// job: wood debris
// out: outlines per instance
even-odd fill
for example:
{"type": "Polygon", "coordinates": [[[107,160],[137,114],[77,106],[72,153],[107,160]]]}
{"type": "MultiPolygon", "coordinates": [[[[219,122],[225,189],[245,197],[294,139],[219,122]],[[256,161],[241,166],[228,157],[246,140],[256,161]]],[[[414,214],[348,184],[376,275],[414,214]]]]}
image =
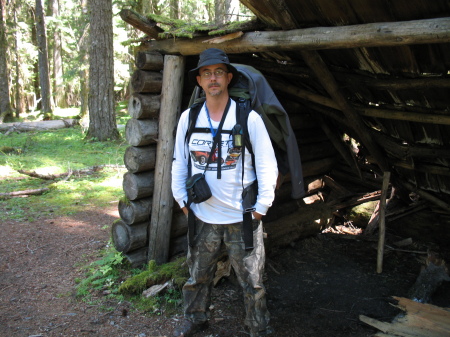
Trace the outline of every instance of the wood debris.
{"type": "Polygon", "coordinates": [[[409,299],[400,297],[394,297],[398,302],[397,307],[406,312],[406,314],[401,316],[399,315],[392,323],[382,322],[360,314],[360,320],[367,324],[379,329],[383,333],[378,333],[373,336],[382,337],[392,337],[396,336],[409,337],[446,337],[450,336],[450,309],[441,308],[430,304],[419,303],[409,299]]]}

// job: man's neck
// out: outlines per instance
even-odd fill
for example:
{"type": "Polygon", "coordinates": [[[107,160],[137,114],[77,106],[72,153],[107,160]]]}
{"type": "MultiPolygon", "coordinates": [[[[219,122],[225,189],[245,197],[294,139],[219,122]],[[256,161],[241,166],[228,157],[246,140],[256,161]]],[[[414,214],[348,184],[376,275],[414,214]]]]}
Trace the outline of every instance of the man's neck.
{"type": "Polygon", "coordinates": [[[206,101],[207,108],[211,119],[215,121],[220,121],[222,117],[229,99],[229,95],[224,95],[220,97],[208,97],[206,101]]]}

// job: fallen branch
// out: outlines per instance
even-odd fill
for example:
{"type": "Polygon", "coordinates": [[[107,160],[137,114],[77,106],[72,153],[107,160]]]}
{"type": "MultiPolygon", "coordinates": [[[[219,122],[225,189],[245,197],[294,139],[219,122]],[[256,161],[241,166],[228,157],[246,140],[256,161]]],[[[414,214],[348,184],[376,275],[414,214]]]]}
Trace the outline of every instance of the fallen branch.
{"type": "Polygon", "coordinates": [[[43,188],[39,189],[35,189],[29,190],[17,191],[5,193],[0,193],[0,198],[15,197],[27,197],[31,195],[41,195],[44,193],[49,191],[49,188],[43,188]]]}
{"type": "Polygon", "coordinates": [[[16,171],[20,173],[28,176],[45,180],[56,180],[62,178],[66,180],[72,175],[80,175],[84,174],[88,175],[97,172],[101,171],[104,167],[123,168],[126,166],[122,165],[99,165],[97,166],[93,166],[89,168],[85,169],[75,170],[68,170],[70,171],[58,174],[40,174],[35,171],[19,170],[16,171]]]}
{"type": "Polygon", "coordinates": [[[6,131],[7,134],[16,131],[24,132],[29,131],[42,131],[58,129],[67,128],[73,127],[79,124],[79,119],[64,119],[62,120],[36,121],[34,122],[24,122],[6,123],[0,124],[0,131],[2,132],[6,131]]]}

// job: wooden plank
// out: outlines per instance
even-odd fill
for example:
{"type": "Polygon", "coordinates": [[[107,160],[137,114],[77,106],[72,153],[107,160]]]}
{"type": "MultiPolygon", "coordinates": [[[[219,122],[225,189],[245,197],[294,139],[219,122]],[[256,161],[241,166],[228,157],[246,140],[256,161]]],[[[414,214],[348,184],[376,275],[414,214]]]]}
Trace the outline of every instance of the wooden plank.
{"type": "Polygon", "coordinates": [[[153,199],[159,202],[153,202],[149,234],[149,247],[148,256],[149,260],[155,260],[157,264],[167,263],[169,256],[170,234],[172,219],[173,198],[171,190],[171,167],[173,159],[174,141],[174,135],[177,121],[181,108],[185,61],[183,57],[167,55],[164,61],[164,74],[162,88],[162,92],[159,125],[159,130],[155,170],[154,174],[155,180],[153,199]]]}
{"type": "Polygon", "coordinates": [[[408,313],[403,316],[399,316],[391,323],[379,321],[363,315],[358,316],[361,321],[378,329],[385,333],[378,336],[392,336],[415,337],[445,337],[450,336],[450,311],[433,305],[420,303],[406,298],[394,297],[398,302],[398,307],[408,313]]]}

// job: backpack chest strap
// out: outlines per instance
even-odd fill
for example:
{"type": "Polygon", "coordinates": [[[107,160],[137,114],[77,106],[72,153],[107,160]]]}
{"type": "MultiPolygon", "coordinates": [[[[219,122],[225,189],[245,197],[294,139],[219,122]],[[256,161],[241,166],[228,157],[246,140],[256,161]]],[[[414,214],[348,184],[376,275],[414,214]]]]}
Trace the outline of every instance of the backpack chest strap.
{"type": "MultiPolygon", "coordinates": [[[[192,133],[211,133],[211,132],[210,128],[206,127],[196,127],[192,129],[192,133]]],[[[232,130],[222,130],[221,133],[224,134],[231,134],[232,132],[232,130]]]]}

